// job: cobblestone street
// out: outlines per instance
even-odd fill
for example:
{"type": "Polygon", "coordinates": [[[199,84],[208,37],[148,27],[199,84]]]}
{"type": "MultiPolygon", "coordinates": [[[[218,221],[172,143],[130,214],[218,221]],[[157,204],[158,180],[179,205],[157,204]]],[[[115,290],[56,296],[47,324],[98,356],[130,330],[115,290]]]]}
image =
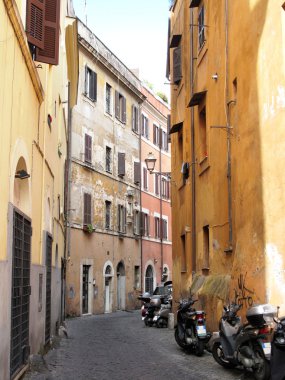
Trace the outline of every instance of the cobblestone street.
{"type": "Polygon", "coordinates": [[[200,357],[184,353],[177,345],[174,339],[173,330],[145,327],[141,320],[139,311],[133,312],[120,312],[109,314],[71,319],[67,321],[68,333],[68,339],[62,338],[57,347],[53,349],[38,363],[34,363],[33,370],[25,376],[23,380],[93,380],[128,379],[132,380],[141,379],[176,379],[199,380],[203,379],[224,380],[253,379],[248,375],[244,377],[241,371],[237,370],[231,371],[221,368],[213,359],[210,353],[206,352],[200,357]]]}

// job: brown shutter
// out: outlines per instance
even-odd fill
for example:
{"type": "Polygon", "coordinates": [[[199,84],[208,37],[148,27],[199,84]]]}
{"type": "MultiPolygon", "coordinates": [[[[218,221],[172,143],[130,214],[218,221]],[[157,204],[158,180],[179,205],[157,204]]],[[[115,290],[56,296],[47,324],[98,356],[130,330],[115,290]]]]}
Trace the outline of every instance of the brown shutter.
{"type": "Polygon", "coordinates": [[[132,131],[135,131],[135,107],[136,106],[132,105],[132,131]]]}
{"type": "Polygon", "coordinates": [[[84,87],[84,94],[87,95],[88,93],[88,67],[89,66],[85,65],[85,72],[84,87]]]}
{"type": "Polygon", "coordinates": [[[167,117],[167,139],[168,143],[171,143],[170,128],[171,130],[171,114],[168,114],[167,117]]]}
{"type": "Polygon", "coordinates": [[[120,176],[124,176],[125,174],[125,153],[118,153],[118,175],[120,176]]]}
{"type": "Polygon", "coordinates": [[[134,182],[135,184],[139,184],[140,182],[140,162],[134,162],[134,182]]]}
{"type": "Polygon", "coordinates": [[[119,105],[119,94],[116,90],[115,93],[115,116],[118,120],[120,118],[119,105]]]}
{"type": "Polygon", "coordinates": [[[146,130],[145,135],[148,140],[149,136],[149,127],[148,118],[146,118],[145,122],[145,126],[146,130]]]}
{"type": "Polygon", "coordinates": [[[45,0],[27,0],[27,11],[26,26],[27,38],[28,42],[34,45],[39,48],[44,49],[44,22],[45,4],[45,0]]]}
{"type": "Polygon", "coordinates": [[[178,48],[173,49],[173,82],[177,85],[180,81],[182,77],[181,66],[181,46],[176,47],[178,48]]]}
{"type": "Polygon", "coordinates": [[[87,193],[84,193],[84,225],[91,224],[91,195],[87,193]]]}
{"type": "Polygon", "coordinates": [[[156,141],[156,127],[157,126],[153,125],[153,143],[155,146],[157,142],[156,141]]]}
{"type": "Polygon", "coordinates": [[[92,137],[87,134],[85,134],[85,161],[89,163],[93,162],[92,161],[92,137]]]}
{"type": "Polygon", "coordinates": [[[122,122],[125,123],[126,123],[126,98],[124,97],[122,97],[123,112],[122,113],[122,122]]]}
{"type": "Polygon", "coordinates": [[[59,47],[59,42],[60,4],[60,0],[46,0],[45,4],[44,25],[44,49],[36,49],[36,60],[42,62],[54,65],[58,65],[59,47]]]}
{"type": "Polygon", "coordinates": [[[163,143],[162,138],[163,138],[162,129],[160,128],[158,129],[159,135],[159,140],[158,145],[161,149],[163,147],[163,143]]]}
{"type": "Polygon", "coordinates": [[[94,101],[98,100],[97,99],[97,73],[92,71],[91,72],[91,77],[90,79],[91,83],[90,94],[90,98],[94,101]]]}

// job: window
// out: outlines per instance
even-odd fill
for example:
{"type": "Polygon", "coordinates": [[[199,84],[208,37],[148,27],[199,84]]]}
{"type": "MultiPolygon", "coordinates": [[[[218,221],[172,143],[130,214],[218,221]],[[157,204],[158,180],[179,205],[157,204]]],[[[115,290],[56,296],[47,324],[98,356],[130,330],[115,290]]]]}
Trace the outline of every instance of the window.
{"type": "Polygon", "coordinates": [[[181,272],[185,272],[187,271],[186,256],[186,246],[185,235],[182,235],[181,238],[181,272]]]}
{"type": "Polygon", "coordinates": [[[209,225],[207,225],[203,227],[203,250],[204,254],[203,261],[203,267],[205,268],[209,268],[209,232],[209,225]]]}
{"type": "Polygon", "coordinates": [[[92,162],[92,137],[90,135],[86,134],[85,135],[85,150],[84,154],[85,162],[89,164],[93,163],[92,162]]]}
{"type": "Polygon", "coordinates": [[[167,240],[168,238],[168,225],[167,220],[163,219],[162,220],[162,238],[163,240],[167,240]]]}
{"type": "Polygon", "coordinates": [[[155,238],[160,238],[160,219],[159,217],[155,217],[154,219],[155,223],[155,238]]]}
{"type": "Polygon", "coordinates": [[[181,49],[181,45],[173,49],[173,81],[175,84],[179,84],[180,80],[181,82],[182,74],[182,68],[181,49]]]}
{"type": "Polygon", "coordinates": [[[136,133],[140,132],[139,131],[138,124],[138,116],[139,112],[138,111],[138,107],[137,107],[134,105],[132,105],[132,130],[136,133]]]}
{"type": "Polygon", "coordinates": [[[145,236],[149,236],[149,215],[146,213],[142,213],[142,235],[145,236]]]}
{"type": "Polygon", "coordinates": [[[148,179],[147,168],[144,167],[143,170],[143,186],[144,190],[147,190],[148,188],[148,179]]]}
{"type": "Polygon", "coordinates": [[[159,196],[160,191],[159,190],[159,174],[156,174],[155,172],[155,195],[159,196]]]}
{"type": "Polygon", "coordinates": [[[147,137],[145,138],[149,139],[149,132],[148,119],[143,113],[142,115],[142,119],[141,132],[142,136],[147,137]]]}
{"type": "Polygon", "coordinates": [[[86,225],[91,224],[91,194],[87,193],[84,193],[84,209],[83,224],[86,225]]]}
{"type": "Polygon", "coordinates": [[[105,227],[106,229],[110,229],[111,225],[111,203],[110,201],[106,201],[105,204],[105,227]]]}
{"type": "Polygon", "coordinates": [[[140,162],[134,162],[134,183],[138,185],[139,183],[140,185],[140,162]]]}
{"type": "Polygon", "coordinates": [[[111,154],[112,156],[112,151],[110,147],[106,146],[106,172],[112,173],[111,162],[112,164],[112,159],[111,154]]]}
{"type": "Polygon", "coordinates": [[[139,289],[140,287],[140,266],[134,266],[134,289],[139,289]]]}
{"type": "Polygon", "coordinates": [[[199,126],[200,152],[200,160],[202,160],[208,156],[207,147],[207,142],[206,123],[206,107],[204,107],[199,113],[199,126]]]}
{"type": "Polygon", "coordinates": [[[118,212],[117,216],[118,222],[118,232],[121,233],[126,233],[126,208],[122,205],[118,205],[118,212]]]}
{"type": "Polygon", "coordinates": [[[41,0],[27,0],[27,16],[26,21],[27,39],[30,45],[30,49],[34,59],[41,62],[56,65],[58,64],[59,41],[60,5],[60,0],[53,0],[52,7],[49,1],[44,2],[41,0]]]}
{"type": "Polygon", "coordinates": [[[205,10],[204,12],[204,7],[203,5],[199,11],[198,20],[198,29],[199,45],[199,49],[201,49],[205,41],[205,29],[204,20],[204,16],[205,10]]]}
{"type": "Polygon", "coordinates": [[[160,128],[155,124],[153,124],[153,143],[158,146],[160,146],[160,128]]]}
{"type": "Polygon", "coordinates": [[[140,235],[140,212],[137,210],[135,210],[134,213],[134,234],[136,235],[140,235]]]}
{"type": "Polygon", "coordinates": [[[105,106],[106,112],[111,115],[112,115],[112,88],[107,82],[106,84],[106,88],[105,97],[106,95],[105,102],[106,100],[105,106]]]}
{"type": "Polygon", "coordinates": [[[162,186],[161,193],[162,197],[166,199],[170,199],[170,184],[169,180],[163,177],[161,183],[161,188],[162,186]]]}
{"type": "Polygon", "coordinates": [[[93,71],[87,66],[85,66],[85,95],[91,99],[92,101],[96,101],[97,99],[97,74],[93,71]]]}
{"type": "Polygon", "coordinates": [[[125,153],[120,153],[119,151],[118,156],[118,176],[119,176],[123,177],[125,174],[125,153]]]}
{"type": "Polygon", "coordinates": [[[126,122],[126,98],[120,93],[116,91],[115,92],[115,117],[120,121],[125,124],[126,122]]]}

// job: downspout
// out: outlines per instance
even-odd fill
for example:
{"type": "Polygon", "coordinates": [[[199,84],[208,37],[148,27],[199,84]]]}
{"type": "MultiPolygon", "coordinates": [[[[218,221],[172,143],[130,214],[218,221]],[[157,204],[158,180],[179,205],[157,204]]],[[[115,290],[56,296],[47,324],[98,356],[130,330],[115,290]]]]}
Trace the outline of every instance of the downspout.
{"type": "MultiPolygon", "coordinates": [[[[195,156],[195,135],[194,114],[194,110],[191,106],[191,156],[192,178],[192,183],[191,181],[192,187],[192,277],[196,271],[196,189],[195,185],[196,185],[195,181],[196,177],[195,156]]],[[[190,87],[191,96],[192,98],[194,91],[194,43],[193,28],[194,22],[193,9],[191,9],[191,17],[190,40],[190,83],[191,89],[190,87]]]]}
{"type": "Polygon", "coordinates": [[[143,247],[142,228],[143,219],[142,216],[142,165],[141,167],[142,161],[142,151],[141,126],[141,118],[142,114],[141,109],[141,103],[139,109],[140,110],[139,115],[139,150],[140,170],[140,177],[139,192],[140,212],[140,224],[141,222],[140,231],[140,238],[141,242],[140,249],[140,256],[141,260],[140,261],[141,271],[140,276],[141,274],[141,292],[143,292],[143,247]]]}
{"type": "MultiPolygon", "coordinates": [[[[160,282],[162,281],[163,273],[163,231],[162,212],[162,174],[159,175],[160,179],[160,190],[159,188],[160,194],[160,247],[161,249],[160,248],[161,270],[161,277],[160,282]]],[[[162,130],[160,127],[160,144],[159,149],[160,147],[159,154],[159,163],[160,161],[159,169],[160,174],[162,171],[162,164],[161,160],[162,154],[161,150],[162,146],[162,130]]]]}
{"type": "Polygon", "coordinates": [[[232,222],[232,195],[231,172],[231,134],[230,121],[229,108],[231,103],[232,103],[229,99],[229,76],[228,53],[228,0],[225,0],[225,107],[226,119],[227,141],[227,173],[228,195],[228,210],[229,232],[229,239],[228,246],[225,250],[226,253],[231,253],[233,249],[232,222]]]}

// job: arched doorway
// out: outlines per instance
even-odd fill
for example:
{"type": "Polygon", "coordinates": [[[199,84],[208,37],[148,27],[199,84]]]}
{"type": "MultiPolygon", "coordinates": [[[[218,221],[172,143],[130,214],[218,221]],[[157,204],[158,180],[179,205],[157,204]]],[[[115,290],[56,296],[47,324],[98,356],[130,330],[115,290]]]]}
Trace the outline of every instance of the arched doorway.
{"type": "Polygon", "coordinates": [[[117,267],[117,309],[120,310],[125,310],[126,296],[125,298],[126,286],[125,267],[123,262],[121,261],[120,261],[117,267]]]}
{"type": "Polygon", "coordinates": [[[111,265],[107,265],[105,271],[104,275],[105,281],[105,313],[110,313],[112,310],[112,299],[111,295],[112,281],[112,269],[111,265]]]}
{"type": "Polygon", "coordinates": [[[154,278],[153,267],[150,265],[148,265],[146,270],[145,279],[145,292],[149,292],[151,295],[153,292],[153,286],[154,278]]]}

